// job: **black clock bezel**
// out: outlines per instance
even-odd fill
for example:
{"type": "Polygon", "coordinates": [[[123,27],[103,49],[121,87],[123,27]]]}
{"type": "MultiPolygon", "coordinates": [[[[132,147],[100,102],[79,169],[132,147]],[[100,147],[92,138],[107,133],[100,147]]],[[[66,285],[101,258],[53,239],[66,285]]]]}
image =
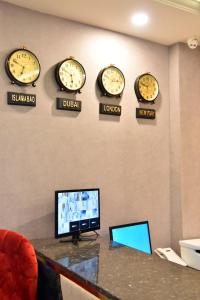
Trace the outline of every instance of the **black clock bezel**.
{"type": "Polygon", "coordinates": [[[103,68],[99,73],[97,78],[97,82],[100,89],[104,97],[105,96],[111,97],[115,97],[117,98],[122,96],[125,86],[125,77],[123,73],[120,69],[113,65],[110,65],[110,66],[103,68]],[[103,73],[108,69],[110,68],[114,68],[116,69],[121,73],[124,80],[124,84],[123,88],[121,92],[117,94],[112,94],[106,90],[106,89],[103,84],[103,79],[102,81],[103,73]]]}
{"type": "Polygon", "coordinates": [[[136,78],[134,85],[135,92],[138,102],[153,104],[154,104],[154,103],[157,98],[159,94],[159,85],[158,81],[155,76],[150,73],[144,73],[140,75],[136,78]],[[156,96],[155,95],[154,99],[148,100],[143,97],[140,92],[139,87],[139,82],[142,77],[147,76],[145,75],[148,75],[152,76],[155,80],[157,84],[158,88],[158,92],[156,96]]]}
{"type": "Polygon", "coordinates": [[[66,59],[65,59],[57,64],[55,70],[55,77],[56,81],[59,86],[61,90],[61,91],[65,91],[69,93],[81,93],[81,90],[85,84],[86,80],[86,73],[85,69],[81,63],[75,59],[70,57],[66,59]],[[84,80],[82,84],[78,89],[74,90],[75,89],[71,90],[70,88],[68,88],[63,84],[61,79],[59,75],[59,71],[63,63],[64,63],[69,60],[72,60],[76,62],[79,66],[80,65],[84,72],[84,80]]]}
{"type": "Polygon", "coordinates": [[[14,50],[13,50],[7,57],[5,61],[5,69],[8,76],[11,80],[12,85],[13,84],[16,84],[20,86],[27,86],[32,85],[34,87],[36,86],[35,83],[38,79],[40,77],[41,71],[41,66],[38,57],[31,51],[25,48],[18,48],[14,50]],[[26,83],[22,82],[18,80],[13,76],[11,70],[10,72],[9,63],[11,56],[15,53],[19,51],[25,51],[29,53],[33,56],[34,56],[38,63],[39,68],[39,72],[37,78],[30,82],[26,83]]]}

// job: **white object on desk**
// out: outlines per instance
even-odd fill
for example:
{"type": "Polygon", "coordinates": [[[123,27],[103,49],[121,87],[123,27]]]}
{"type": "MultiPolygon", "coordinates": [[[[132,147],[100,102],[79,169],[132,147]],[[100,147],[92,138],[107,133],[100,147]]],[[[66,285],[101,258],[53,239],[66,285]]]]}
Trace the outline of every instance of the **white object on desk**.
{"type": "Polygon", "coordinates": [[[183,240],[179,241],[180,246],[181,250],[181,257],[187,262],[188,266],[189,266],[198,270],[200,270],[200,239],[193,239],[189,240],[183,240]]]}
{"type": "Polygon", "coordinates": [[[169,248],[158,248],[154,250],[156,254],[160,256],[161,258],[166,259],[172,262],[179,264],[183,266],[187,266],[187,265],[184,260],[179,257],[175,252],[175,251],[168,247],[169,248]]]}

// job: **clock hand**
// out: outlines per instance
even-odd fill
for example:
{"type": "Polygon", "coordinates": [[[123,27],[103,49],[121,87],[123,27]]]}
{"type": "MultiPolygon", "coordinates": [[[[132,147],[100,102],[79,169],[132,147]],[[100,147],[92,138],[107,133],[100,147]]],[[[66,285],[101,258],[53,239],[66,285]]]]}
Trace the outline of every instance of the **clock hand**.
{"type": "Polygon", "coordinates": [[[20,74],[20,75],[24,75],[23,74],[25,67],[26,66],[22,66],[22,70],[20,74]]]}
{"type": "Polygon", "coordinates": [[[73,85],[73,74],[69,73],[69,74],[71,77],[71,82],[73,85]]]}
{"type": "Polygon", "coordinates": [[[68,70],[64,70],[70,75],[71,77],[71,74],[68,70]]]}
{"type": "Polygon", "coordinates": [[[20,66],[22,67],[22,71],[21,71],[20,75],[23,75],[24,70],[25,66],[19,63],[17,60],[13,59],[13,63],[14,62],[20,66]]]}
{"type": "Polygon", "coordinates": [[[19,62],[14,59],[13,58],[13,62],[14,62],[22,67],[23,67],[23,65],[19,63],[19,62]]]}
{"type": "Polygon", "coordinates": [[[146,86],[144,87],[148,88],[148,85],[145,84],[141,82],[141,85],[146,86]]]}

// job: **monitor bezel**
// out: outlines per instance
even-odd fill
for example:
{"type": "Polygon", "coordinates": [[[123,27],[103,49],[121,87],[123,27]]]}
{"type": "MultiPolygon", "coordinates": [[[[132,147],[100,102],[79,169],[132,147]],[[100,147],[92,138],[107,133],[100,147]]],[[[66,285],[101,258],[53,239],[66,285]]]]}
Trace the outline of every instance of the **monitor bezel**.
{"type": "MultiPolygon", "coordinates": [[[[150,249],[151,253],[149,254],[152,254],[151,236],[150,235],[149,223],[146,219],[146,221],[137,222],[125,224],[114,226],[110,226],[109,228],[110,240],[113,241],[113,235],[112,230],[115,229],[125,227],[135,226],[145,224],[147,224],[148,233],[149,241],[150,249]]],[[[135,248],[134,248],[134,249],[138,250],[135,248]]]]}
{"type": "Polygon", "coordinates": [[[56,190],[55,193],[55,230],[55,238],[61,238],[71,236],[78,233],[79,234],[86,232],[94,231],[100,229],[100,189],[98,188],[85,188],[83,189],[74,189],[56,190]],[[69,232],[60,234],[58,232],[58,194],[60,193],[77,192],[81,192],[84,191],[98,191],[98,202],[99,220],[99,225],[91,229],[92,228],[82,230],[78,230],[73,232],[69,232]]]}

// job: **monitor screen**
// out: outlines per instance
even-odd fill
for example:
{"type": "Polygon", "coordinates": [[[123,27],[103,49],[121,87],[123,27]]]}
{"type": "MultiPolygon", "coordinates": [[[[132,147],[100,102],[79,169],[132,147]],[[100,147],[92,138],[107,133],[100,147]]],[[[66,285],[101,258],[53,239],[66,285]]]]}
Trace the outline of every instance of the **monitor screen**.
{"type": "Polygon", "coordinates": [[[110,239],[115,242],[131,247],[148,254],[152,254],[152,252],[150,234],[148,221],[143,221],[145,222],[134,223],[122,225],[111,227],[109,227],[110,235],[110,239]]]}
{"type": "Polygon", "coordinates": [[[100,228],[100,192],[98,188],[94,189],[70,190],[55,191],[55,237],[57,238],[66,236],[70,235],[74,235],[78,234],[82,232],[93,231],[100,228]]]}

